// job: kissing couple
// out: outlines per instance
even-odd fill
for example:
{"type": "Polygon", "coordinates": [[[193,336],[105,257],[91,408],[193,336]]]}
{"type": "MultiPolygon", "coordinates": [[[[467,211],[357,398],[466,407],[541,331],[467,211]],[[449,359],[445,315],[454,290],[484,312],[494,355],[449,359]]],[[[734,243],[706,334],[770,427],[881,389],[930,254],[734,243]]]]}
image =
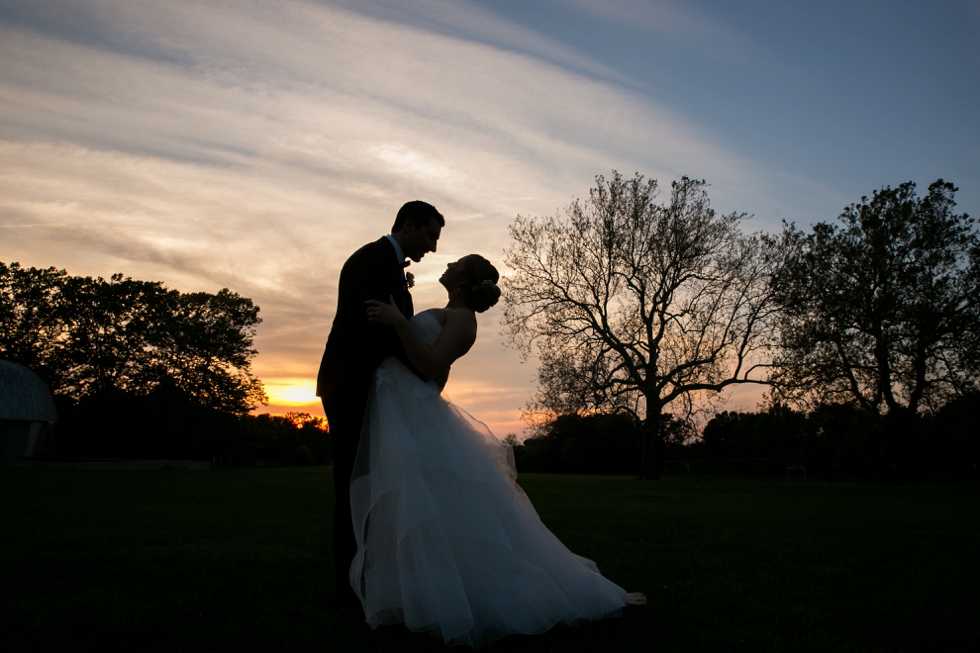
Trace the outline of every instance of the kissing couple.
{"type": "Polygon", "coordinates": [[[345,263],[340,274],[338,306],[317,378],[317,394],[322,400],[332,438],[335,497],[333,540],[338,604],[363,614],[370,626],[401,623],[414,632],[427,631],[448,643],[482,647],[508,634],[541,634],[559,623],[572,624],[621,614],[623,606],[646,603],[643,594],[630,594],[602,576],[593,562],[569,551],[543,523],[518,483],[512,448],[441,394],[452,364],[471,349],[477,334],[477,316],[497,304],[499,273],[485,257],[472,253],[449,264],[439,280],[449,295],[446,306],[415,313],[404,267],[435,251],[445,220],[434,206],[418,200],[402,205],[389,234],[358,249],[345,263]]]}

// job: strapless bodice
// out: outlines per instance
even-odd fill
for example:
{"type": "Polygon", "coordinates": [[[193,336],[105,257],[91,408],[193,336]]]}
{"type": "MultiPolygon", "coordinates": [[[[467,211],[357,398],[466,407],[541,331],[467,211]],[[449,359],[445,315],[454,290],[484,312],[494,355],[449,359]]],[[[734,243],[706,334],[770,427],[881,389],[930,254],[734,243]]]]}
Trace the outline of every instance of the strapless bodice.
{"type": "Polygon", "coordinates": [[[414,315],[410,320],[410,324],[415,332],[427,347],[432,348],[435,344],[442,330],[442,326],[434,313],[430,309],[414,315]]]}

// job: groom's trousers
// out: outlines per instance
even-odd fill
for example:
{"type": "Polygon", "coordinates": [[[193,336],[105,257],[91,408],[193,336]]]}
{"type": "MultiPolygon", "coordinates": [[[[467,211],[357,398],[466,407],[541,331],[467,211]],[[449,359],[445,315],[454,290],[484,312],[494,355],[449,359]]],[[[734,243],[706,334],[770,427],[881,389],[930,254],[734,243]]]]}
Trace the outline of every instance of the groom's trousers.
{"type": "Polygon", "coordinates": [[[331,438],[335,500],[333,526],[333,546],[335,577],[335,597],[339,603],[361,606],[349,582],[349,571],[357,550],[350,505],[350,483],[360,437],[367,397],[348,397],[346,401],[323,402],[331,438]]]}

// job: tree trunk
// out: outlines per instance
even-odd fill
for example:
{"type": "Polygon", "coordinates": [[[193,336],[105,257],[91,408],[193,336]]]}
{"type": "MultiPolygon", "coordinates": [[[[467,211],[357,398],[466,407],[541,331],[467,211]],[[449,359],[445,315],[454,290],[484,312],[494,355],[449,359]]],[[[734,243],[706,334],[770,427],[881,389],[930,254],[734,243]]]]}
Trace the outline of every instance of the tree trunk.
{"type": "Polygon", "coordinates": [[[661,410],[654,410],[648,407],[647,415],[641,425],[643,448],[641,463],[641,470],[638,480],[662,480],[663,462],[663,439],[661,431],[661,410]]]}
{"type": "Polygon", "coordinates": [[[898,485],[902,483],[901,454],[905,440],[906,431],[911,425],[913,416],[904,410],[897,410],[891,412],[883,417],[879,431],[878,472],[877,483],[881,485],[898,485]]]}

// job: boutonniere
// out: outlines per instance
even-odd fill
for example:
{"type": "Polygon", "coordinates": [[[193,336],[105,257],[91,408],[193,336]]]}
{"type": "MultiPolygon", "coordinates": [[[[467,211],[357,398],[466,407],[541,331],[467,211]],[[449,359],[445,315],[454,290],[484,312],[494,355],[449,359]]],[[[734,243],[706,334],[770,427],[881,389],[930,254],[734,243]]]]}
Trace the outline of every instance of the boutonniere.
{"type": "Polygon", "coordinates": [[[407,287],[410,289],[414,287],[415,283],[415,275],[411,272],[406,272],[405,278],[407,287]]]}

